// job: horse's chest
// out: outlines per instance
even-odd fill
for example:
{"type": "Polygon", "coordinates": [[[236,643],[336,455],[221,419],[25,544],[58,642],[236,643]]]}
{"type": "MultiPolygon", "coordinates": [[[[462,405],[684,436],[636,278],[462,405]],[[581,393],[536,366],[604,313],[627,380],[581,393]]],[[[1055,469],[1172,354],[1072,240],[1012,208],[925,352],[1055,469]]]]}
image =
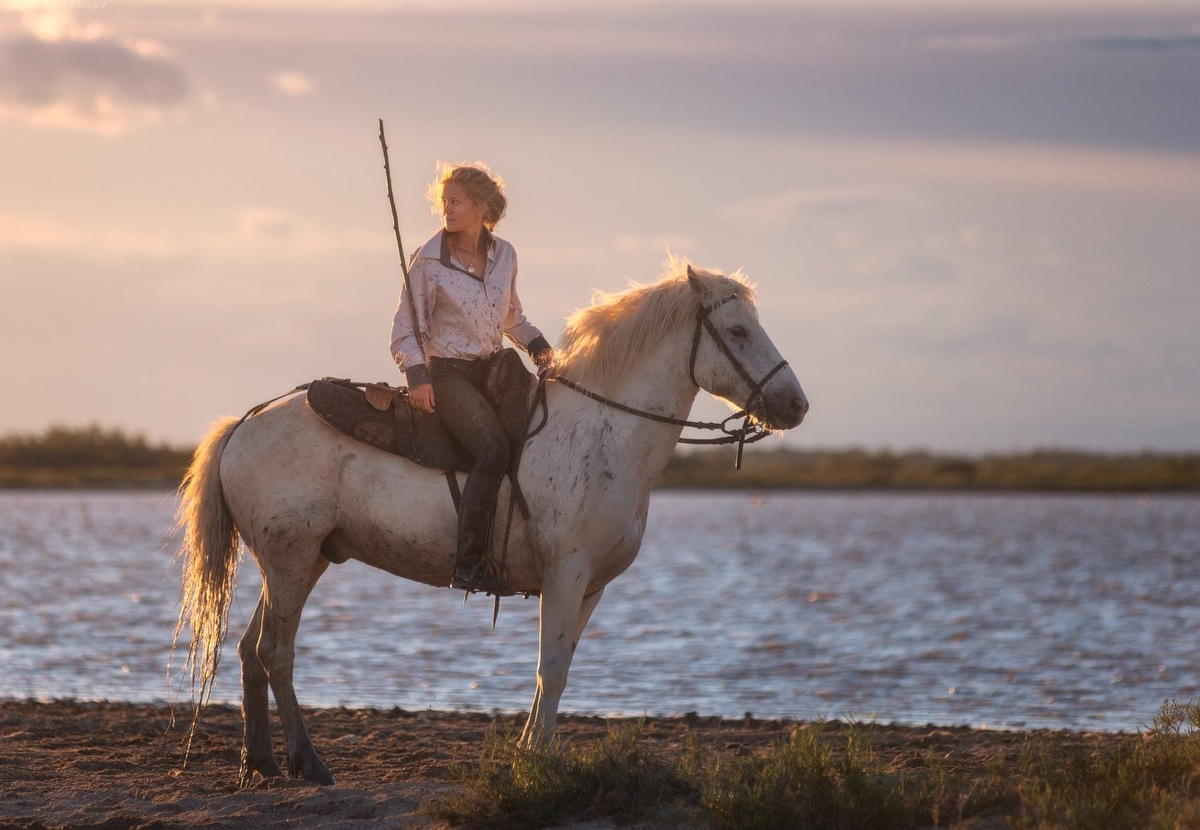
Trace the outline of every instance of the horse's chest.
{"type": "Polygon", "coordinates": [[[636,558],[640,548],[645,525],[645,513],[639,513],[632,516],[628,520],[615,524],[610,519],[605,529],[608,533],[597,533],[591,556],[591,581],[593,585],[604,585],[626,570],[636,558]]]}

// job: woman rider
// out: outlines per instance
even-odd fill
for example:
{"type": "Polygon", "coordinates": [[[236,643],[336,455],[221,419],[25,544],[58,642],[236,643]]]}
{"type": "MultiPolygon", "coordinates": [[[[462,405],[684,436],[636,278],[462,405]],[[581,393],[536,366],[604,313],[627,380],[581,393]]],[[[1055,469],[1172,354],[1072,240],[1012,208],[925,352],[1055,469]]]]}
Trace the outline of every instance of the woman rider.
{"type": "Polygon", "coordinates": [[[539,330],[525,319],[515,288],[517,264],[514,246],[492,234],[508,207],[501,178],[492,175],[485,164],[451,165],[439,162],[437,178],[429,190],[435,213],[440,212],[444,227],[414,253],[408,286],[402,291],[392,329],[391,352],[399,368],[406,373],[411,404],[424,412],[435,413],[476,460],[462,492],[457,535],[457,562],[451,587],[486,590],[496,586],[482,584],[478,569],[487,552],[500,484],[509,464],[509,448],[500,421],[482,392],[488,361],[502,346],[505,334],[528,352],[540,368],[550,363],[554,352],[539,330]],[[421,336],[414,333],[411,307],[415,309],[421,336]]]}

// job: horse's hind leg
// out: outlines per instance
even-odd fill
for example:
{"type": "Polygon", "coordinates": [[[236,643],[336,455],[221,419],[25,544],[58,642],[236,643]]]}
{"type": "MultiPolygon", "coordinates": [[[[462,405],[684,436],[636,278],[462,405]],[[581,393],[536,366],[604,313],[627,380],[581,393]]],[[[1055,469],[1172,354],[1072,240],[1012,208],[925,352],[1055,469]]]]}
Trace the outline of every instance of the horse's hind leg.
{"type": "Polygon", "coordinates": [[[329,563],[314,550],[311,559],[294,547],[283,552],[287,557],[285,569],[264,568],[265,602],[263,607],[261,636],[258,643],[257,654],[266,672],[285,731],[287,742],[288,770],[291,775],[317,784],[333,784],[335,779],[315,751],[305,725],[293,685],[294,652],[295,642],[304,602],[329,563]],[[303,559],[308,559],[306,572],[297,567],[303,559]]]}
{"type": "Polygon", "coordinates": [[[282,777],[283,773],[274,756],[271,740],[267,674],[258,656],[258,646],[261,634],[266,592],[260,598],[250,623],[239,643],[238,650],[241,664],[243,695],[242,711],[244,726],[244,737],[238,786],[249,786],[256,772],[264,778],[282,777]]]}

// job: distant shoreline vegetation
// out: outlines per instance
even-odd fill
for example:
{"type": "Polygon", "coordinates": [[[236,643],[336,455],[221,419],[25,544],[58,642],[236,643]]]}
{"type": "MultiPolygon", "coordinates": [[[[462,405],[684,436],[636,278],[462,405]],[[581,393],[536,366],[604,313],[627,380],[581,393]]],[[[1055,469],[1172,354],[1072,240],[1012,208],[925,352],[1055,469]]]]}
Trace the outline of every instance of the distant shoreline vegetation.
{"type": "Polygon", "coordinates": [[[686,454],[676,453],[658,482],[658,487],[683,488],[794,489],[906,491],[955,490],[986,491],[1123,491],[1127,492],[1200,491],[1200,454],[1141,453],[1137,454],[1108,454],[1049,449],[1021,453],[972,456],[917,451],[898,453],[887,451],[844,450],[746,449],[741,472],[734,469],[734,450],[726,448],[686,454]]]}
{"type": "MultiPolygon", "coordinates": [[[[933,490],[1079,492],[1200,492],[1200,453],[1109,454],[1059,450],[973,456],[920,451],[814,450],[746,448],[742,471],[734,470],[734,450],[730,447],[676,453],[657,483],[660,489],[789,489],[879,491],[928,491],[933,490]]],[[[193,447],[150,444],[143,435],[92,425],[84,427],[53,426],[41,433],[0,435],[0,489],[79,489],[176,488],[191,459],[193,447]]]]}
{"type": "Polygon", "coordinates": [[[0,489],[27,489],[86,488],[92,489],[172,488],[178,485],[191,460],[193,448],[150,443],[140,434],[129,434],[120,428],[110,429],[92,425],[84,427],[51,426],[41,434],[11,434],[0,437],[0,489]]]}

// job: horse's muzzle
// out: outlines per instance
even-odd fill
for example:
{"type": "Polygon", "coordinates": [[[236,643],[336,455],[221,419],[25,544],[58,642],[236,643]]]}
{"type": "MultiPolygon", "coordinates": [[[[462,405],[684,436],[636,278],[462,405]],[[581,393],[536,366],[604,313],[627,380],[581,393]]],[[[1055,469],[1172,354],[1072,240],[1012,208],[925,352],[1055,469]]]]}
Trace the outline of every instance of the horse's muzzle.
{"type": "Polygon", "coordinates": [[[762,396],[760,406],[753,411],[754,416],[772,429],[783,430],[795,428],[801,424],[809,410],[809,402],[804,394],[795,390],[785,390],[772,394],[762,396]]]}

